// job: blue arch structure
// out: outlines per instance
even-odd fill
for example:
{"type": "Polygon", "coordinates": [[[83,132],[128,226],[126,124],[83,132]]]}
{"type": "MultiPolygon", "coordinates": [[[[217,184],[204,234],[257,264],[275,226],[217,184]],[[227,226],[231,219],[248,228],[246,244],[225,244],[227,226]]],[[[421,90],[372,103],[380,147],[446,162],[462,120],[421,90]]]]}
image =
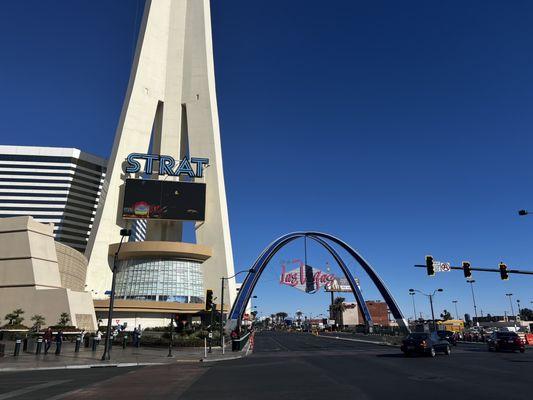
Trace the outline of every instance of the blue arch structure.
{"type": "Polygon", "coordinates": [[[282,248],[289,243],[299,238],[306,237],[314,240],[325,248],[334,258],[344,273],[362,310],[363,317],[367,326],[372,326],[372,320],[360,290],[355,281],[353,276],[343,260],[329,242],[332,242],[343,249],[355,259],[367,274],[376,286],[388,306],[391,313],[399,325],[404,331],[409,332],[409,327],[401,311],[391,293],[389,292],[384,283],[367,261],[354,249],[346,243],[333,235],[312,231],[303,231],[290,233],[280,237],[266,247],[256,260],[249,273],[245,277],[236,299],[230,311],[228,320],[225,327],[226,331],[232,330],[239,327],[247,305],[254,289],[262,273],[274,255],[282,248]]]}

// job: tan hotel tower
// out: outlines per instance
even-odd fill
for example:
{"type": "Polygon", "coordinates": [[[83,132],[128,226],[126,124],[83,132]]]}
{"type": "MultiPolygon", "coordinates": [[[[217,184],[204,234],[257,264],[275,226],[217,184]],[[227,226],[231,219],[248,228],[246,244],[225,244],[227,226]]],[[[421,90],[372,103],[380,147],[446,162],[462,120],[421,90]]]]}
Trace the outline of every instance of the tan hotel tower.
{"type": "MultiPolygon", "coordinates": [[[[142,226],[139,222],[122,219],[122,206],[125,178],[138,178],[180,180],[177,176],[161,175],[144,176],[140,173],[125,173],[126,158],[133,153],[166,155],[174,158],[177,163],[186,156],[210,159],[202,178],[193,178],[194,182],[206,183],[205,221],[190,223],[197,243],[182,243],[184,227],[188,224],[178,221],[142,220],[143,241],[134,241],[133,236],[122,246],[119,257],[115,306],[117,320],[130,321],[133,317],[142,318],[146,325],[158,324],[171,313],[196,313],[203,308],[204,289],[213,289],[220,304],[220,278],[233,275],[234,269],[224,181],[215,84],[209,0],[153,0],[146,3],[128,87],[108,165],[105,184],[86,253],[88,260],[87,287],[93,294],[97,314],[101,315],[108,305],[108,295],[111,285],[113,255],[121,238],[120,228],[142,226]]],[[[234,280],[229,280],[225,300],[226,308],[231,304],[236,292],[234,280]]]]}

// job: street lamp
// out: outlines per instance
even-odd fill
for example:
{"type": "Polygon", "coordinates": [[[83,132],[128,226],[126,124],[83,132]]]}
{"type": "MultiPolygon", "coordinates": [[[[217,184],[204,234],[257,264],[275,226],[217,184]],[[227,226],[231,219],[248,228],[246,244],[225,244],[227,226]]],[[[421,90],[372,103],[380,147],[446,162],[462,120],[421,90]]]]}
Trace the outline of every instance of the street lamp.
{"type": "Polygon", "coordinates": [[[457,319],[459,320],[459,315],[457,305],[458,301],[457,300],[453,300],[452,303],[454,303],[456,314],[457,319]]]}
{"type": "MultiPolygon", "coordinates": [[[[249,273],[255,273],[255,269],[250,269],[246,270],[243,270],[236,273],[233,276],[229,277],[221,277],[221,303],[220,330],[220,343],[223,348],[224,324],[224,289],[225,285],[224,284],[225,280],[233,279],[234,278],[238,275],[242,273],[248,272],[249,273]]],[[[257,296],[253,296],[254,299],[257,296]]]]}
{"type": "Polygon", "coordinates": [[[435,290],[434,290],[432,294],[427,294],[419,290],[415,289],[409,289],[409,293],[410,291],[412,293],[417,292],[423,295],[424,295],[429,298],[432,316],[432,320],[433,330],[437,330],[435,328],[435,320],[433,304],[433,299],[434,295],[438,292],[442,292],[444,290],[440,288],[435,290]]]}
{"type": "Polygon", "coordinates": [[[416,323],[417,318],[416,315],[417,315],[416,312],[415,300],[414,299],[415,292],[413,291],[411,292],[410,290],[409,295],[413,296],[412,297],[413,308],[414,314],[414,322],[416,323]]]}
{"type": "Polygon", "coordinates": [[[114,255],[113,263],[112,276],[112,282],[110,298],[109,305],[107,327],[106,335],[104,347],[104,352],[101,359],[102,361],[106,360],[110,360],[110,346],[109,348],[111,330],[112,318],[114,303],[115,294],[116,276],[118,256],[124,239],[125,237],[129,237],[131,234],[131,230],[124,228],[120,230],[121,239],[117,250],[114,255]]]}
{"type": "Polygon", "coordinates": [[[512,303],[512,299],[510,298],[514,295],[511,293],[506,293],[506,295],[509,299],[510,304],[511,308],[511,315],[515,317],[515,321],[516,321],[516,317],[514,313],[514,308],[512,303]]]}
{"type": "Polygon", "coordinates": [[[477,308],[474,294],[473,283],[475,283],[475,280],[473,279],[468,279],[467,282],[470,283],[473,302],[474,311],[476,320],[476,325],[479,326],[477,310],[477,308]]]}

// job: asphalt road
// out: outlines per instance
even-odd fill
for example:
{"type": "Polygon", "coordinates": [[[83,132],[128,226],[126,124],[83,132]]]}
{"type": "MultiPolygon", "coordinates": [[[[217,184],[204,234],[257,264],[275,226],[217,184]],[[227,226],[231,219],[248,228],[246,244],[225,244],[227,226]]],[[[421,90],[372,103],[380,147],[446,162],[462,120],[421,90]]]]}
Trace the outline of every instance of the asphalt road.
{"type": "Polygon", "coordinates": [[[454,347],[450,356],[440,355],[433,359],[426,357],[404,357],[397,348],[297,333],[263,332],[257,335],[254,353],[247,358],[208,364],[191,363],[139,368],[113,368],[72,371],[47,371],[0,374],[0,399],[99,399],[118,398],[130,400],[145,399],[320,399],[342,396],[347,399],[377,399],[400,398],[463,399],[469,398],[496,399],[529,399],[531,395],[531,375],[533,364],[533,348],[525,353],[489,353],[483,345],[464,344],[454,347]],[[38,387],[28,392],[17,394],[16,390],[38,387]],[[39,387],[48,383],[53,385],[39,387]]]}

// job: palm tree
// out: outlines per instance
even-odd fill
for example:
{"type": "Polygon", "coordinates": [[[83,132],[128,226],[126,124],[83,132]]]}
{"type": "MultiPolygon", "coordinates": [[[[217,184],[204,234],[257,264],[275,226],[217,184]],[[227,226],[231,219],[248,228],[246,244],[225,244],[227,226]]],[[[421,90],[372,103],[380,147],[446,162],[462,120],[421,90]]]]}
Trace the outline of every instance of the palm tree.
{"type": "Polygon", "coordinates": [[[288,315],[286,312],[279,312],[275,314],[278,319],[278,323],[283,323],[285,319],[288,315]]]}
{"type": "Polygon", "coordinates": [[[335,322],[342,330],[343,324],[343,313],[346,309],[346,305],[344,304],[345,298],[341,297],[336,297],[334,300],[332,307],[332,310],[335,317],[335,322]]]}
{"type": "Polygon", "coordinates": [[[67,326],[67,324],[71,321],[69,313],[64,312],[60,314],[60,318],[58,322],[58,326],[63,326],[61,327],[67,326]]]}
{"type": "Polygon", "coordinates": [[[5,316],[5,320],[9,320],[8,325],[21,325],[21,324],[24,319],[22,316],[24,312],[21,308],[14,310],[10,313],[5,316]]]}
{"type": "Polygon", "coordinates": [[[299,309],[296,313],[297,319],[300,320],[301,320],[301,316],[303,315],[303,311],[302,313],[299,309]]]}
{"type": "Polygon", "coordinates": [[[33,329],[37,332],[41,330],[42,325],[44,325],[46,321],[45,322],[45,318],[41,315],[37,314],[31,317],[31,321],[35,322],[34,323],[33,325],[33,329]]]}

